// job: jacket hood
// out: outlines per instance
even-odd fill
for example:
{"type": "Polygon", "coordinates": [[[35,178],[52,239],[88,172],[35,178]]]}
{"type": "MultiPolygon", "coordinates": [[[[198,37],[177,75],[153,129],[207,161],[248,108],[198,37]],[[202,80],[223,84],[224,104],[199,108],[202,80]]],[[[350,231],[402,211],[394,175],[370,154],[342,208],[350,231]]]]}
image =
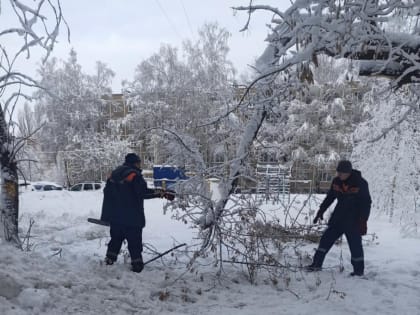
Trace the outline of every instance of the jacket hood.
{"type": "Polygon", "coordinates": [[[351,177],[355,177],[358,178],[362,177],[361,175],[361,171],[354,169],[353,168],[351,175],[351,177]]]}
{"type": "Polygon", "coordinates": [[[131,165],[125,164],[123,164],[115,169],[112,173],[111,176],[112,180],[116,181],[117,182],[123,181],[129,174],[134,172],[136,173],[140,173],[141,175],[141,170],[131,165]]]}
{"type": "Polygon", "coordinates": [[[343,182],[347,184],[353,184],[357,185],[362,179],[361,171],[354,169],[353,169],[349,178],[344,181],[341,181],[341,180],[338,176],[334,178],[334,180],[333,181],[338,184],[343,182]]]}
{"type": "Polygon", "coordinates": [[[353,169],[350,176],[345,182],[352,183],[356,184],[359,183],[362,177],[361,175],[361,171],[354,169],[353,169]]]}

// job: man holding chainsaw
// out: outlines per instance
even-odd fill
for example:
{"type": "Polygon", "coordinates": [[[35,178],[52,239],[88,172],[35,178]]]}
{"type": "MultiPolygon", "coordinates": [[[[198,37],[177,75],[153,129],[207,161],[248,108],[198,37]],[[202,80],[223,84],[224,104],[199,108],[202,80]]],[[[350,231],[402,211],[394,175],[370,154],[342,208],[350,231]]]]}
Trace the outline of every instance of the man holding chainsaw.
{"type": "Polygon", "coordinates": [[[111,174],[106,183],[104,190],[104,198],[103,202],[101,220],[105,221],[110,223],[110,231],[111,239],[108,245],[105,261],[106,265],[111,265],[116,261],[123,242],[126,238],[128,245],[128,249],[131,257],[132,271],[137,272],[142,272],[144,265],[142,255],[142,230],[145,226],[144,203],[144,199],[159,198],[165,198],[169,200],[173,200],[175,196],[174,192],[160,189],[149,189],[142,175],[142,171],[140,168],[140,157],[132,152],[126,155],[124,164],[116,168],[111,174]]]}
{"type": "Polygon", "coordinates": [[[321,238],[319,246],[313,258],[313,263],[305,268],[308,271],[316,271],[321,270],[323,262],[327,253],[335,242],[341,235],[345,234],[351,253],[351,261],[354,271],[349,275],[354,276],[362,276],[364,272],[364,256],[361,236],[367,234],[367,221],[370,213],[371,203],[371,199],[367,181],[362,178],[360,171],[353,169],[350,161],[344,160],[338,163],[337,168],[337,175],[333,180],[331,186],[314,219],[314,224],[323,219],[323,215],[329,206],[337,199],[337,203],[333,212],[328,222],[328,226],[321,238]]]}

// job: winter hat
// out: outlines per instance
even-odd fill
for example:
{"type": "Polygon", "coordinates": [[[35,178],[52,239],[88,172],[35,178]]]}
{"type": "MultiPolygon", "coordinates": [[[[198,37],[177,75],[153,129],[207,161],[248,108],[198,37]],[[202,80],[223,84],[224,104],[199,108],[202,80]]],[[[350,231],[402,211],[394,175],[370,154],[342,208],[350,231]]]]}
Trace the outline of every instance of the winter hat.
{"type": "Polygon", "coordinates": [[[346,160],[340,160],[338,164],[336,170],[341,173],[351,173],[352,169],[352,165],[350,161],[346,160]]]}
{"type": "Polygon", "coordinates": [[[130,153],[125,156],[125,163],[130,164],[135,164],[141,162],[141,160],[139,156],[137,154],[133,153],[130,153]]]}

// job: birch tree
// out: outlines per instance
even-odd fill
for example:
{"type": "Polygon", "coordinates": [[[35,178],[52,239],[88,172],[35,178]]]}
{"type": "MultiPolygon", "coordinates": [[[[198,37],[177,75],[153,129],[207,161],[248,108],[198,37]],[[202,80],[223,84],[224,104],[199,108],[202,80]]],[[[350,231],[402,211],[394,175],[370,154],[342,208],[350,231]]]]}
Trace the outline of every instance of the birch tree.
{"type": "Polygon", "coordinates": [[[20,62],[25,58],[29,59],[33,50],[41,50],[44,54],[43,61],[48,58],[54,47],[60,28],[64,21],[59,1],[48,1],[40,0],[34,1],[29,4],[18,0],[0,1],[0,14],[2,18],[7,15],[10,20],[10,24],[3,27],[0,31],[0,154],[0,178],[1,182],[0,197],[0,237],[20,245],[18,233],[18,217],[19,211],[17,153],[22,147],[25,141],[15,136],[16,125],[13,120],[13,113],[18,101],[29,97],[21,91],[26,88],[39,87],[38,83],[32,78],[16,68],[16,64],[20,62]]]}

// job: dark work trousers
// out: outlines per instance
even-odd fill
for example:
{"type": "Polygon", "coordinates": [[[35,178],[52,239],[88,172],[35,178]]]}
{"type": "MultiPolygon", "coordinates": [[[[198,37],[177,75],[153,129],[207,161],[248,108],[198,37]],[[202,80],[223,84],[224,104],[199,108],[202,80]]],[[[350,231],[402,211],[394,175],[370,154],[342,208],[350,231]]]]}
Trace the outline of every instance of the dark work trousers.
{"type": "Polygon", "coordinates": [[[143,247],[142,246],[142,228],[122,225],[111,224],[110,233],[111,239],[108,245],[106,256],[115,262],[119,253],[121,249],[124,239],[126,239],[128,244],[128,248],[131,258],[131,263],[134,264],[142,261],[142,255],[141,255],[143,247]]]}
{"type": "Polygon", "coordinates": [[[345,235],[350,249],[351,255],[351,262],[353,266],[354,272],[359,273],[364,273],[364,257],[362,244],[362,240],[359,229],[356,227],[350,227],[328,226],[321,238],[319,246],[314,256],[313,261],[313,265],[321,268],[326,255],[333,245],[341,235],[345,235]]]}

